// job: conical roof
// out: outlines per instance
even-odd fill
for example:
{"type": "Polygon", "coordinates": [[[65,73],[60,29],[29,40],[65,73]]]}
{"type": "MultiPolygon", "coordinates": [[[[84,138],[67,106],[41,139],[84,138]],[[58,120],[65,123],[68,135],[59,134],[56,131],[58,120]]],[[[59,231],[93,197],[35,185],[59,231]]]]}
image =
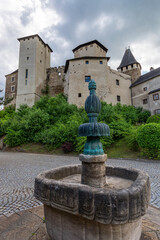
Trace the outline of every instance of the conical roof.
{"type": "Polygon", "coordinates": [[[125,67],[129,65],[137,63],[138,64],[141,66],[137,61],[133,55],[130,49],[126,49],[126,50],[123,57],[121,62],[118,68],[116,69],[119,69],[123,67],[125,67]]]}

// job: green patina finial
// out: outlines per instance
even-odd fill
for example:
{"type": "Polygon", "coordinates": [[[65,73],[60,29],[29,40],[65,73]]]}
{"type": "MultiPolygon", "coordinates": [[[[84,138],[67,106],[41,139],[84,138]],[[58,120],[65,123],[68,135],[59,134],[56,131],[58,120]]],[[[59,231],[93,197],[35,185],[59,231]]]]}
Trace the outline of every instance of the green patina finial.
{"type": "Polygon", "coordinates": [[[93,79],[89,82],[89,86],[90,94],[87,98],[85,102],[85,111],[86,111],[89,118],[89,123],[87,123],[80,125],[79,130],[79,136],[87,136],[87,141],[85,145],[84,152],[84,154],[89,155],[100,155],[104,154],[103,148],[101,143],[100,140],[100,136],[108,136],[110,135],[109,126],[103,123],[97,123],[97,118],[99,113],[101,109],[101,103],[95,91],[96,89],[96,83],[93,79]]]}

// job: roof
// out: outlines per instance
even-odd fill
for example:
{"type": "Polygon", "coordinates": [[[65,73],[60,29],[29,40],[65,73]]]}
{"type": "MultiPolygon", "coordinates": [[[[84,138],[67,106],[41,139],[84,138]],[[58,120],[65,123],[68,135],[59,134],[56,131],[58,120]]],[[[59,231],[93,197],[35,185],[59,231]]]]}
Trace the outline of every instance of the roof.
{"type": "Polygon", "coordinates": [[[110,58],[111,57],[98,57],[88,56],[84,56],[86,57],[75,58],[66,60],[64,72],[65,74],[67,72],[69,64],[70,61],[74,61],[84,59],[97,59],[102,60],[103,59],[107,59],[108,62],[110,58]]]}
{"type": "Polygon", "coordinates": [[[137,81],[136,81],[130,86],[133,87],[149,80],[156,77],[160,76],[160,67],[158,68],[153,70],[139,77],[137,81]]]}
{"type": "Polygon", "coordinates": [[[82,44],[78,46],[72,50],[73,52],[77,50],[82,47],[92,44],[96,43],[96,44],[102,48],[103,50],[107,52],[109,50],[107,48],[98,41],[96,40],[92,40],[94,41],[87,42],[82,44]]]}
{"type": "Polygon", "coordinates": [[[160,88],[153,90],[148,93],[149,94],[150,94],[160,91],[160,88]]]}
{"type": "Polygon", "coordinates": [[[52,53],[53,51],[49,45],[45,43],[42,39],[38,34],[34,34],[34,35],[27,36],[20,38],[16,39],[19,41],[31,38],[38,37],[40,41],[41,41],[43,45],[47,46],[50,50],[52,53]]]}
{"type": "Polygon", "coordinates": [[[116,69],[119,69],[123,67],[125,67],[132,64],[138,63],[140,65],[135,58],[132,53],[130,49],[126,49],[126,50],[123,57],[121,62],[118,68],[116,69]]]}
{"type": "Polygon", "coordinates": [[[5,75],[5,77],[6,77],[19,71],[17,70],[19,69],[16,70],[9,74],[5,75]]]}

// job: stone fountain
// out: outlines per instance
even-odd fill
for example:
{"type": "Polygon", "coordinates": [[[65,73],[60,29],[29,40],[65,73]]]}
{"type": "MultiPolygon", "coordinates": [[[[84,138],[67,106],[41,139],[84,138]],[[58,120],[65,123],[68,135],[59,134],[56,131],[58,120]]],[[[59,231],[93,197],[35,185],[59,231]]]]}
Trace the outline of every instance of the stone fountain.
{"type": "Polygon", "coordinates": [[[135,240],[139,240],[141,236],[141,218],[147,210],[150,198],[150,187],[149,178],[147,174],[141,171],[134,169],[119,168],[105,165],[108,156],[104,153],[102,145],[100,141],[100,136],[109,136],[109,127],[103,123],[97,123],[97,118],[101,108],[101,103],[95,92],[96,88],[95,80],[91,80],[89,84],[90,94],[86,100],[85,105],[85,109],[89,118],[89,123],[82,124],[79,128],[79,136],[87,136],[87,140],[83,154],[80,154],[79,158],[82,163],[81,165],[74,165],[62,167],[43,172],[38,175],[35,180],[35,197],[44,204],[44,209],[47,231],[52,240],[135,240]]]}

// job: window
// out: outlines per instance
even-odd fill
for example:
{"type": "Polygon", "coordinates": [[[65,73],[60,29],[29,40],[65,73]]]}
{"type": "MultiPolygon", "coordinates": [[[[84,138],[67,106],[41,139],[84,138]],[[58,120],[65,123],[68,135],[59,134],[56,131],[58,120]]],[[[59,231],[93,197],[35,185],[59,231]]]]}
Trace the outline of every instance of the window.
{"type": "Polygon", "coordinates": [[[81,97],[81,93],[78,93],[78,97],[81,97]]]}
{"type": "Polygon", "coordinates": [[[158,93],[153,95],[153,99],[154,101],[159,100],[159,94],[158,93]]]}
{"type": "Polygon", "coordinates": [[[11,92],[14,92],[15,90],[15,86],[13,86],[15,85],[11,86],[11,92]]]}
{"type": "Polygon", "coordinates": [[[123,67],[121,67],[121,71],[123,71],[123,67]]]}
{"type": "Polygon", "coordinates": [[[155,112],[155,114],[160,114],[160,109],[156,109],[155,112]]]}
{"type": "Polygon", "coordinates": [[[91,80],[91,76],[85,76],[85,82],[89,82],[91,80]]]}
{"type": "Polygon", "coordinates": [[[103,61],[99,61],[100,64],[103,64],[103,61]]]}
{"type": "Polygon", "coordinates": [[[133,68],[133,64],[131,64],[131,68],[133,68]]]}
{"type": "Polygon", "coordinates": [[[120,80],[116,79],[116,85],[119,85],[119,81],[120,80]]]}
{"type": "Polygon", "coordinates": [[[27,57],[27,60],[29,60],[29,57],[27,57]]]}
{"type": "Polygon", "coordinates": [[[143,104],[147,104],[148,103],[148,99],[146,98],[147,99],[143,99],[143,104]]]}
{"type": "Polygon", "coordinates": [[[14,82],[15,81],[15,77],[11,77],[11,82],[14,82]]]}
{"type": "Polygon", "coordinates": [[[25,74],[25,78],[28,78],[28,69],[26,69],[25,74]]]}
{"type": "Polygon", "coordinates": [[[58,76],[61,76],[61,72],[58,72],[58,76]]]}
{"type": "Polygon", "coordinates": [[[120,102],[121,100],[120,101],[120,96],[117,95],[117,101],[120,102]]]}
{"type": "Polygon", "coordinates": [[[85,47],[86,50],[88,50],[88,47],[85,47]]]}
{"type": "Polygon", "coordinates": [[[27,78],[25,81],[25,85],[27,85],[27,78]]]}
{"type": "Polygon", "coordinates": [[[89,61],[85,61],[85,64],[89,64],[89,61]]]}
{"type": "Polygon", "coordinates": [[[144,87],[143,90],[146,91],[147,91],[147,87],[144,87]]]}
{"type": "Polygon", "coordinates": [[[42,63],[42,60],[40,60],[40,63],[42,63]]]}
{"type": "Polygon", "coordinates": [[[127,71],[128,70],[128,66],[126,66],[127,71]]]}

